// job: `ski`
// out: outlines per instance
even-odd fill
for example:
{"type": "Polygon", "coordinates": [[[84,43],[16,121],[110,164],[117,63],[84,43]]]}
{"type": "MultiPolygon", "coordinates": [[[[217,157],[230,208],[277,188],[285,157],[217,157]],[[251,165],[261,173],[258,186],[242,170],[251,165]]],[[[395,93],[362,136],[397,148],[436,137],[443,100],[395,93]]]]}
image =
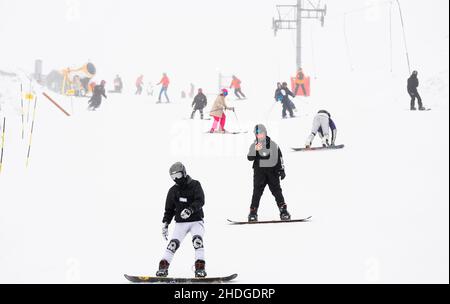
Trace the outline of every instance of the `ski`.
{"type": "Polygon", "coordinates": [[[155,283],[178,284],[182,284],[203,283],[216,284],[225,283],[233,280],[239,275],[235,274],[224,277],[217,277],[195,278],[179,278],[157,277],[133,276],[125,274],[125,278],[129,281],[133,283],[155,283]]]}
{"type": "Polygon", "coordinates": [[[333,150],[342,149],[346,146],[344,145],[338,145],[336,146],[325,147],[321,147],[303,148],[291,148],[293,151],[298,152],[316,151],[327,150],[333,150]]]}
{"type": "Polygon", "coordinates": [[[227,135],[231,135],[246,134],[249,132],[247,131],[242,131],[230,132],[228,131],[224,133],[220,132],[216,132],[212,133],[208,131],[204,133],[209,134],[214,134],[227,135]]]}
{"type": "Polygon", "coordinates": [[[287,221],[280,220],[262,221],[250,222],[246,221],[246,222],[233,221],[228,219],[229,224],[232,225],[247,225],[247,224],[251,225],[260,224],[269,224],[288,223],[292,223],[307,222],[313,217],[311,216],[308,217],[303,219],[285,220],[287,221]]]}

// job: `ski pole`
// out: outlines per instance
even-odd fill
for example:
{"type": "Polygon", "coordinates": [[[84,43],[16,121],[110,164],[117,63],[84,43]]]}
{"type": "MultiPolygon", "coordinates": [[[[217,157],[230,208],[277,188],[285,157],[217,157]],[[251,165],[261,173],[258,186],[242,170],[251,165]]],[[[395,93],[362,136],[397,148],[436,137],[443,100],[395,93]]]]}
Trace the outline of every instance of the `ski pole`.
{"type": "Polygon", "coordinates": [[[3,122],[2,133],[1,148],[0,165],[0,174],[2,171],[3,159],[4,149],[5,133],[6,121],[6,117],[4,117],[3,122]]]}
{"type": "Polygon", "coordinates": [[[35,98],[35,101],[33,113],[33,117],[31,129],[29,143],[28,151],[27,155],[26,166],[28,169],[30,155],[32,140],[33,133],[34,129],[35,116],[36,112],[37,99],[37,95],[35,98]]]}
{"type": "Polygon", "coordinates": [[[23,95],[23,87],[22,82],[20,86],[21,98],[21,111],[22,127],[22,141],[24,138],[25,127],[24,122],[24,112],[23,95]]]}
{"type": "Polygon", "coordinates": [[[269,120],[269,117],[273,110],[273,109],[278,102],[276,100],[272,105],[266,116],[266,120],[269,120]]]}
{"type": "Polygon", "coordinates": [[[242,131],[241,125],[237,115],[234,109],[233,112],[235,116],[238,123],[239,129],[240,130],[242,131]]]}

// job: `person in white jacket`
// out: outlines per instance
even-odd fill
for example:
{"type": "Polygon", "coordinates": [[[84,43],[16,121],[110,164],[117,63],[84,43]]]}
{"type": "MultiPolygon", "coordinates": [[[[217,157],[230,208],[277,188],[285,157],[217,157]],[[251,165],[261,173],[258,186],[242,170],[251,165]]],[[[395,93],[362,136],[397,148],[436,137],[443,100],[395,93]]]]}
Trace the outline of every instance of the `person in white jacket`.
{"type": "Polygon", "coordinates": [[[310,148],[314,139],[318,133],[322,140],[322,146],[325,147],[334,146],[337,135],[337,130],[336,126],[334,122],[331,118],[331,114],[325,110],[320,110],[314,119],[312,130],[305,144],[306,148],[310,148]],[[330,140],[330,129],[331,131],[331,143],[330,140]]]}

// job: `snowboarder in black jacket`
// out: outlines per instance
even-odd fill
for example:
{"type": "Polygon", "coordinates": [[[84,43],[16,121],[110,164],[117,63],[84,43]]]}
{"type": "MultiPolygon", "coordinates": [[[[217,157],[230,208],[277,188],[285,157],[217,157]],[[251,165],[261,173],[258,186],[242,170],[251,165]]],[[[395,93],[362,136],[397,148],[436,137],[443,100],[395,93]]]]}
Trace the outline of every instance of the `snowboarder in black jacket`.
{"type": "Polygon", "coordinates": [[[289,89],[286,82],[283,82],[281,89],[279,92],[280,95],[281,93],[282,99],[281,101],[283,106],[282,114],[282,118],[285,119],[287,116],[287,110],[289,113],[291,118],[295,116],[293,112],[293,103],[290,99],[289,96],[295,98],[295,96],[289,89]]]}
{"type": "Polygon", "coordinates": [[[203,94],[203,90],[200,88],[199,90],[198,88],[198,93],[195,97],[192,104],[193,110],[193,111],[191,115],[191,119],[195,119],[194,118],[196,111],[199,111],[201,115],[201,119],[203,120],[204,119],[204,115],[203,110],[207,105],[207,97],[203,94]]]}
{"type": "Polygon", "coordinates": [[[278,145],[267,136],[267,130],[264,125],[259,124],[255,127],[254,132],[257,140],[251,145],[247,156],[248,160],[253,162],[254,175],[253,180],[254,187],[253,192],[252,201],[248,218],[249,222],[258,221],[258,215],[257,214],[261,198],[265,188],[268,184],[270,190],[274,196],[280,212],[280,216],[281,220],[290,220],[291,217],[287,210],[287,206],[283,196],[280,181],[286,177],[281,149],[278,146],[278,145]]]}
{"type": "Polygon", "coordinates": [[[100,85],[96,85],[94,88],[93,93],[93,95],[89,101],[89,105],[88,110],[90,110],[94,111],[99,107],[100,107],[102,101],[102,97],[107,98],[105,88],[106,81],[102,80],[100,85]]]}
{"type": "Polygon", "coordinates": [[[421,97],[418,92],[417,88],[419,87],[418,72],[414,70],[412,74],[409,78],[407,84],[407,91],[411,98],[411,102],[410,107],[411,111],[415,111],[416,110],[415,103],[416,98],[417,98],[419,107],[419,110],[422,111],[426,110],[423,106],[421,97]]]}
{"type": "Polygon", "coordinates": [[[168,228],[174,217],[176,222],[172,237],[166,250],[163,258],[159,264],[159,269],[155,275],[162,277],[167,277],[169,266],[177,250],[188,233],[192,235],[192,241],[195,252],[196,261],[195,262],[195,277],[206,277],[204,251],[203,243],[204,227],[203,219],[204,217],[203,208],[205,201],[204,193],[200,182],[192,179],[187,173],[184,165],[178,162],[171,166],[169,172],[171,177],[176,184],[169,190],[166,201],[162,232],[163,237],[168,241],[168,228]]]}

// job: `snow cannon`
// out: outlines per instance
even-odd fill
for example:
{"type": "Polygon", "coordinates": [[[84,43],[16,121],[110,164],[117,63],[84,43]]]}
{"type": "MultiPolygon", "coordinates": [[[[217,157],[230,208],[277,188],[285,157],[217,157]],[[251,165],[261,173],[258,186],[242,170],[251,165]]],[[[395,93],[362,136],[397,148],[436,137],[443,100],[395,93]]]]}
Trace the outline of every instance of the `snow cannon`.
{"type": "Polygon", "coordinates": [[[86,96],[87,93],[91,91],[89,84],[90,80],[96,75],[96,68],[93,63],[88,63],[79,68],[67,68],[59,71],[55,70],[50,73],[47,77],[46,83],[48,88],[55,92],[63,95],[86,96]]]}

